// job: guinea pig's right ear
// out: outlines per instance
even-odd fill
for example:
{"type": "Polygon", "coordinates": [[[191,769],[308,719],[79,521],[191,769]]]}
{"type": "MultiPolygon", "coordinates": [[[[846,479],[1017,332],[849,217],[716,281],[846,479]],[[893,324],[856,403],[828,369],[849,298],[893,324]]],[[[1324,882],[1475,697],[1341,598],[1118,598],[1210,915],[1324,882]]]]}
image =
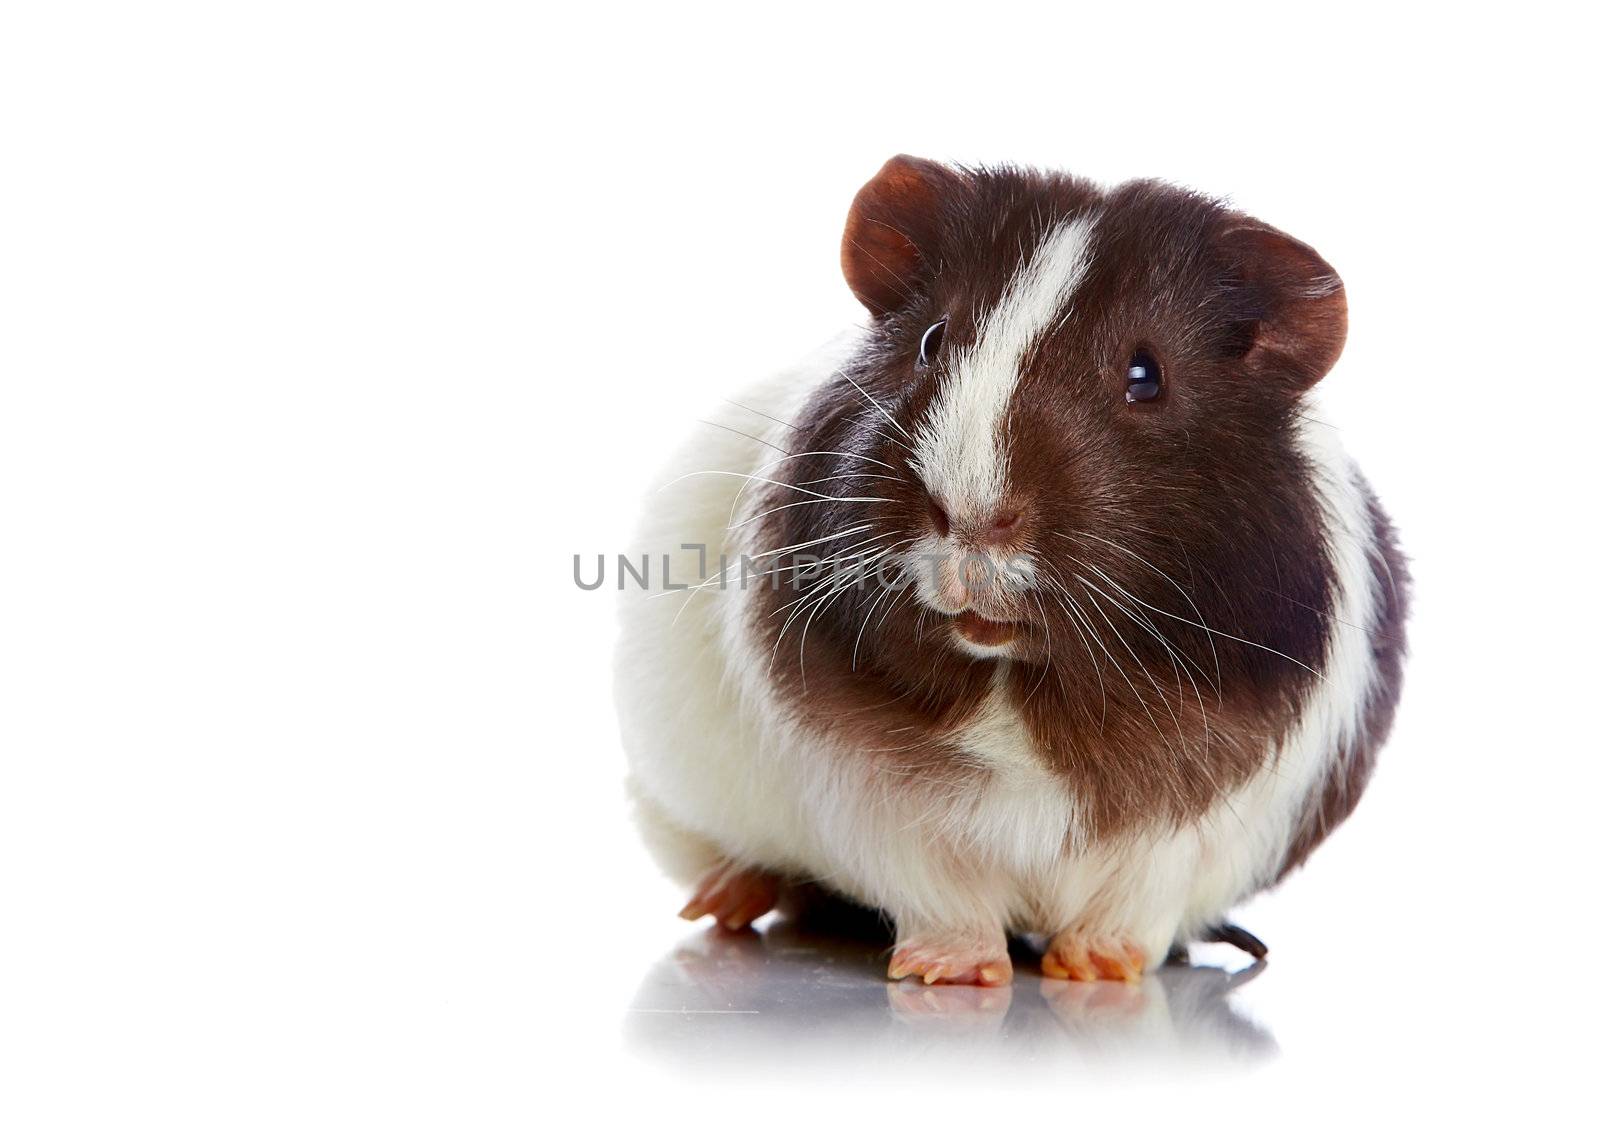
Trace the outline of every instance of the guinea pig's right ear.
{"type": "Polygon", "coordinates": [[[890,159],[856,195],[847,220],[840,252],[845,279],[858,299],[877,317],[896,310],[915,297],[937,267],[938,218],[941,200],[960,185],[960,174],[945,166],[922,158],[900,155],[890,159]]]}

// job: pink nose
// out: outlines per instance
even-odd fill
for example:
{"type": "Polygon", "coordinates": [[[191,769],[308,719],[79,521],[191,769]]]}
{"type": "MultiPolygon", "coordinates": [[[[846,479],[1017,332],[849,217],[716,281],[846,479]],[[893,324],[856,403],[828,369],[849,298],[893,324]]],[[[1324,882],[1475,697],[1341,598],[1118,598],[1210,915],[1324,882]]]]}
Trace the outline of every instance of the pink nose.
{"type": "Polygon", "coordinates": [[[937,498],[929,497],[929,513],[934,528],[941,537],[950,536],[952,531],[969,541],[984,544],[1002,544],[1016,540],[1021,517],[1017,510],[1009,508],[998,509],[983,519],[974,519],[964,515],[953,517],[937,498]]]}
{"type": "Polygon", "coordinates": [[[993,514],[985,525],[979,528],[978,537],[983,541],[989,543],[1002,543],[1014,538],[1020,517],[1016,510],[1004,509],[993,514]]]}

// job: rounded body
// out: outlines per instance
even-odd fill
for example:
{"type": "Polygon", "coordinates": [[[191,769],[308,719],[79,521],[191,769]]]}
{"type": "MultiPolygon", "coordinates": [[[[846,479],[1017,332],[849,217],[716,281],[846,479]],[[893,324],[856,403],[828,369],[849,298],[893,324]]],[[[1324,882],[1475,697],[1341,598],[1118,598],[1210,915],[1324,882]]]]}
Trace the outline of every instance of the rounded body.
{"type": "Polygon", "coordinates": [[[1149,181],[1105,191],[1073,178],[1018,170],[970,171],[898,157],[860,192],[845,231],[844,274],[873,317],[804,363],[739,396],[699,429],[647,502],[647,521],[629,560],[650,562],[655,586],[624,585],[617,697],[640,823],[669,873],[699,888],[686,911],[740,924],[764,907],[779,880],[813,882],[891,916],[901,943],[890,972],[990,983],[1009,978],[1005,933],[1051,934],[1047,973],[1125,977],[1220,922],[1229,908],[1295,867],[1355,806],[1391,721],[1400,685],[1407,579],[1385,515],[1309,396],[1343,348],[1346,303],[1338,276],[1309,246],[1200,196],[1149,181]]]}
{"type": "MultiPolygon", "coordinates": [[[[686,445],[647,504],[649,514],[631,559],[673,557],[675,582],[710,583],[687,592],[624,588],[617,678],[619,710],[639,825],[665,871],[688,886],[727,860],[822,886],[892,916],[901,932],[1057,932],[1084,923],[1128,934],[1153,958],[1221,921],[1231,907],[1277,879],[1353,807],[1393,710],[1402,595],[1393,590],[1399,562],[1375,503],[1330,427],[1306,420],[1299,441],[1315,474],[1336,586],[1320,676],[1291,731],[1265,755],[1259,770],[1191,820],[1173,826],[1160,816],[1100,841],[1083,836],[1079,803],[1024,727],[1002,689],[990,692],[953,738],[964,757],[986,773],[945,787],[938,767],[920,777],[899,758],[906,734],[898,716],[861,714],[846,731],[819,727],[787,704],[775,685],[760,599],[764,577],[718,576],[718,564],[760,550],[747,538],[761,529],[737,525],[773,505],[768,491],[736,474],[758,477],[789,442],[787,426],[735,409],[719,416],[760,440],[708,426],[686,445]],[[699,551],[681,545],[705,544],[709,571],[698,578],[699,551]]],[[[848,340],[735,400],[778,418],[794,417],[850,349],[848,340]]]]}

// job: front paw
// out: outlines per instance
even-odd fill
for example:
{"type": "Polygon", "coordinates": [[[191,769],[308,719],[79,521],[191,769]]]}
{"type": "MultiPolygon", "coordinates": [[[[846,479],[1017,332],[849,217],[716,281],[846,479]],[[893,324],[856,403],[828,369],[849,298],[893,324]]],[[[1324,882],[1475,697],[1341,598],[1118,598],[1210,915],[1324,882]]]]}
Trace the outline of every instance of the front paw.
{"type": "Polygon", "coordinates": [[[1112,980],[1132,983],[1140,980],[1146,961],[1145,952],[1129,937],[1122,934],[1071,930],[1055,935],[1040,962],[1045,976],[1058,979],[1083,981],[1112,980]]]}
{"type": "Polygon", "coordinates": [[[1012,981],[1013,969],[1003,938],[918,937],[899,942],[892,956],[888,971],[889,979],[897,981],[907,977],[920,977],[925,984],[951,984],[993,986],[1007,985],[1012,981]]]}

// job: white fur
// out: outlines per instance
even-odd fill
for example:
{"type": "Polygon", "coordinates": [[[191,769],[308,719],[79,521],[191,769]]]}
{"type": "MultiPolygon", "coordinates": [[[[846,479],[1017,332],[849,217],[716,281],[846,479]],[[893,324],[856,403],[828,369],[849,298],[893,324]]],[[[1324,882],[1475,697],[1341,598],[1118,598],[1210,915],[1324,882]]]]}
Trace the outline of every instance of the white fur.
{"type": "Polygon", "coordinates": [[[912,462],[928,489],[953,515],[982,518],[993,512],[1003,499],[1008,464],[1001,440],[1003,421],[1018,382],[1020,366],[1039,335],[1067,314],[1073,294],[1088,265],[1095,218],[1081,218],[1061,222],[1043,239],[982,321],[972,345],[951,361],[949,375],[914,438],[915,457],[912,462]]]}
{"type": "MultiPolygon", "coordinates": [[[[1026,612],[1030,601],[1027,592],[1037,587],[1037,567],[1028,555],[990,547],[969,546],[953,535],[940,536],[930,532],[917,538],[910,548],[897,557],[910,573],[919,603],[943,615],[954,615],[970,609],[1000,622],[1013,619],[1019,609],[1026,612]]],[[[957,636],[955,642],[973,657],[1013,657],[1013,644],[982,645],[957,636]]]]}
{"type": "MultiPolygon", "coordinates": [[[[767,682],[768,654],[751,630],[752,591],[710,589],[662,598],[625,591],[617,675],[619,712],[641,824],[665,869],[686,884],[721,858],[813,878],[895,917],[901,937],[998,939],[1004,930],[1052,933],[1071,928],[1131,934],[1157,962],[1175,938],[1212,923],[1275,875],[1305,801],[1359,724],[1374,672],[1367,638],[1376,606],[1367,555],[1373,534],[1356,473],[1329,429],[1307,420],[1299,440],[1315,474],[1328,528],[1337,585],[1331,647],[1323,673],[1293,732],[1268,767],[1194,824],[1101,845],[1082,839],[1074,801],[1058,779],[1045,772],[1020,721],[1003,698],[994,697],[959,739],[966,752],[993,771],[982,790],[954,788],[934,807],[863,773],[871,759],[807,728],[782,707],[767,682]]],[[[638,552],[673,552],[683,543],[707,543],[711,563],[764,549],[741,544],[755,528],[727,525],[742,479],[691,475],[651,498],[638,552]]],[[[766,467],[780,454],[738,434],[702,427],[663,480],[706,468],[784,478],[766,467]]],[[[853,347],[846,337],[811,361],[739,399],[742,403],[790,421],[853,347]]],[[[781,446],[785,427],[752,416],[737,426],[781,446]]],[[[1053,246],[1066,255],[1083,237],[1058,233],[1053,246]]],[[[741,516],[760,508],[758,491],[740,497],[741,516]]],[[[987,414],[991,392],[971,399],[987,414]]],[[[1054,273],[1060,294],[1073,273],[1054,273]]]]}

